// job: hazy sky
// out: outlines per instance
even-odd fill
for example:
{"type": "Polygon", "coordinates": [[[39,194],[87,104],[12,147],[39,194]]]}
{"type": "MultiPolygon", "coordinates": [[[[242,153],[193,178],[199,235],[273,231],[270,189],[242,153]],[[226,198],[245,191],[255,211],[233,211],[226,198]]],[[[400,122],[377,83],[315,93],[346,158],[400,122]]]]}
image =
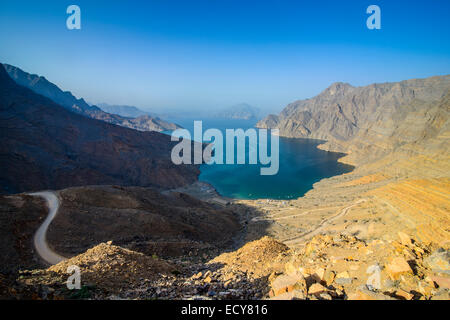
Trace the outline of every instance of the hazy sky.
{"type": "Polygon", "coordinates": [[[42,75],[59,86],[90,102],[135,105],[145,109],[212,109],[243,102],[268,109],[279,110],[289,102],[314,96],[335,81],[349,82],[353,85],[365,85],[375,82],[395,81],[450,73],[450,0],[419,1],[407,0],[383,1],[376,0],[306,1],[195,0],[127,1],[15,1],[1,0],[0,5],[0,61],[17,66],[28,72],[42,75]],[[366,7],[375,3],[381,7],[381,30],[369,30],[366,26],[366,7]],[[67,30],[66,25],[66,7],[76,3],[81,9],[81,30],[67,30]]]}

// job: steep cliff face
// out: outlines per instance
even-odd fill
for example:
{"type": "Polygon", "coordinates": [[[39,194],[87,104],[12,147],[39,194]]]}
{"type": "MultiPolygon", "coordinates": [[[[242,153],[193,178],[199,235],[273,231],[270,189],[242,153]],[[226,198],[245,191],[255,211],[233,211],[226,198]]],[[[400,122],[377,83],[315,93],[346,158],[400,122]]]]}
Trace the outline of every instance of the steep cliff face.
{"type": "Polygon", "coordinates": [[[398,232],[404,232],[425,243],[435,243],[447,249],[450,237],[449,226],[450,216],[449,179],[450,165],[450,76],[443,76],[385,84],[376,84],[360,88],[341,83],[335,84],[313,99],[296,102],[290,105],[278,116],[271,116],[258,124],[262,127],[279,127],[282,135],[297,137],[320,138],[327,141],[318,147],[328,150],[337,150],[348,154],[339,161],[355,164],[353,172],[320,181],[303,197],[291,202],[290,206],[299,209],[289,210],[289,216],[276,215],[284,225],[273,229],[277,238],[289,239],[286,244],[299,245],[311,232],[298,236],[297,230],[310,230],[314,224],[321,233],[335,234],[342,231],[366,240],[381,239],[390,241],[396,237],[398,232]],[[330,218],[333,223],[323,224],[324,216],[330,218]],[[336,211],[337,204],[343,206],[336,211]],[[301,223],[297,217],[302,214],[301,223]]]}
{"type": "Polygon", "coordinates": [[[374,84],[364,87],[354,87],[345,83],[335,83],[314,98],[310,99],[297,101],[287,106],[278,116],[272,115],[259,122],[257,126],[263,128],[279,128],[282,136],[322,139],[328,141],[321,147],[326,150],[350,153],[358,152],[360,154],[347,157],[348,162],[355,163],[365,162],[368,154],[373,159],[384,155],[405,144],[413,142],[423,144],[425,140],[435,137],[443,129],[448,118],[448,91],[450,87],[450,75],[423,79],[415,79],[394,83],[374,84]]]}
{"type": "Polygon", "coordinates": [[[198,167],[189,165],[173,165],[170,156],[173,145],[169,136],[154,132],[140,132],[85,117],[67,110],[49,99],[15,83],[1,66],[0,69],[0,168],[0,193],[15,193],[26,191],[48,189],[59,189],[71,186],[111,184],[142,186],[152,186],[162,188],[173,188],[194,182],[199,174],[198,167]]]}
{"type": "Polygon", "coordinates": [[[96,106],[91,106],[83,99],[77,99],[70,91],[63,91],[57,86],[49,81],[44,77],[28,73],[16,67],[6,64],[3,65],[11,78],[18,84],[28,88],[36,93],[48,98],[67,109],[74,112],[91,118],[100,120],[117,125],[142,131],[157,131],[174,130],[180,127],[175,124],[169,123],[159,118],[148,115],[143,115],[136,117],[126,117],[116,114],[106,112],[96,106]]]}
{"type": "MultiPolygon", "coordinates": [[[[397,163],[394,167],[398,170],[407,167],[417,167],[415,171],[421,171],[423,176],[442,176],[443,172],[437,170],[447,167],[450,163],[450,91],[448,89],[444,96],[437,101],[427,102],[420,100],[414,100],[404,107],[402,111],[393,114],[390,122],[386,119],[381,119],[369,124],[365,130],[361,131],[352,139],[342,146],[349,154],[344,160],[360,163],[368,163],[375,159],[385,166],[387,171],[395,159],[397,163]],[[423,159],[436,163],[425,168],[423,159]],[[385,162],[392,161],[389,165],[385,162]],[[406,161],[410,162],[407,166],[406,161]],[[413,160],[416,164],[412,165],[413,160]]],[[[322,146],[326,148],[334,148],[331,142],[322,146]]]]}

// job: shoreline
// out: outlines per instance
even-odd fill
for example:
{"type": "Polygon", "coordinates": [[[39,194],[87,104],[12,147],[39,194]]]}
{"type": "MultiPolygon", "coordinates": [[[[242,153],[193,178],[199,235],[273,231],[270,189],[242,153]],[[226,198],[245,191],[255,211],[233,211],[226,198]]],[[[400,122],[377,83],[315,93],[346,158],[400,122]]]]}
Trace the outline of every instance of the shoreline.
{"type": "Polygon", "coordinates": [[[316,184],[323,182],[324,180],[338,177],[351,174],[359,167],[356,164],[348,162],[342,160],[350,154],[339,151],[327,150],[320,147],[328,142],[328,140],[319,139],[311,138],[301,138],[289,137],[281,135],[276,135],[283,138],[298,140],[306,140],[318,142],[314,147],[318,150],[337,154],[339,156],[336,160],[336,163],[340,163],[351,167],[350,171],[334,175],[327,177],[323,177],[317,181],[312,184],[311,188],[306,191],[303,195],[297,197],[293,196],[290,198],[271,198],[267,197],[257,198],[241,198],[229,197],[221,195],[215,188],[211,183],[203,181],[197,180],[197,182],[201,183],[210,187],[217,195],[219,197],[233,201],[248,201],[259,202],[263,201],[268,203],[271,202],[278,202],[283,203],[302,199],[307,194],[315,189],[316,184]]]}
{"type": "Polygon", "coordinates": [[[218,191],[214,187],[214,186],[209,183],[202,181],[197,180],[197,181],[191,184],[181,187],[164,191],[161,193],[166,194],[172,192],[178,192],[187,194],[193,197],[206,202],[219,204],[220,205],[225,206],[233,202],[237,199],[227,197],[220,195],[218,191]]]}

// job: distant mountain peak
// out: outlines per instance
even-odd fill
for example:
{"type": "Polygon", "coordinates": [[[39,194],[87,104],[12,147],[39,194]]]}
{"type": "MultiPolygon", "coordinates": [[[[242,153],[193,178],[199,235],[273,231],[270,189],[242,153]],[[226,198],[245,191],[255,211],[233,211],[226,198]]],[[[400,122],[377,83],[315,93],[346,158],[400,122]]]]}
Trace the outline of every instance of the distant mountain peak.
{"type": "Polygon", "coordinates": [[[333,95],[340,91],[344,92],[345,91],[354,87],[348,83],[344,82],[335,82],[331,84],[324,92],[328,94],[333,95]]]}
{"type": "Polygon", "coordinates": [[[261,113],[260,109],[252,106],[247,103],[241,103],[234,105],[224,109],[217,113],[215,116],[219,118],[232,119],[241,119],[246,120],[255,119],[259,119],[261,115],[261,113]]]}

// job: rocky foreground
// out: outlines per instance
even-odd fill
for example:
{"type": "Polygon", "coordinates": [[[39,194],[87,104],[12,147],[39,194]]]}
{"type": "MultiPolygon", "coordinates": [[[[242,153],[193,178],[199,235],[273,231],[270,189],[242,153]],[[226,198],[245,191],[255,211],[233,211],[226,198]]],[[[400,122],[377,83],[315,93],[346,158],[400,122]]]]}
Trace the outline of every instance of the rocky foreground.
{"type": "Polygon", "coordinates": [[[272,274],[271,288],[270,295],[273,299],[320,299],[325,300],[340,299],[363,300],[382,300],[397,299],[408,300],[449,299],[450,280],[449,273],[450,268],[448,250],[417,242],[404,233],[399,233],[399,239],[392,241],[373,240],[367,243],[356,238],[341,235],[331,236],[317,236],[307,243],[303,250],[292,254],[281,275],[272,274]]]}
{"type": "Polygon", "coordinates": [[[14,284],[7,289],[8,296],[17,298],[46,299],[88,298],[99,299],[262,299],[289,300],[296,299],[319,300],[389,300],[393,299],[408,300],[433,300],[450,299],[450,270],[448,249],[418,242],[403,233],[399,233],[398,240],[390,241],[375,240],[367,243],[356,238],[343,235],[327,236],[315,236],[302,250],[293,250],[271,238],[267,237],[248,243],[235,252],[225,253],[212,259],[207,258],[203,263],[195,263],[185,257],[166,261],[156,256],[152,257],[116,246],[110,242],[101,244],[81,254],[47,269],[22,271],[14,284]],[[65,285],[68,277],[67,268],[75,264],[81,268],[82,290],[69,291],[65,285]]]}

